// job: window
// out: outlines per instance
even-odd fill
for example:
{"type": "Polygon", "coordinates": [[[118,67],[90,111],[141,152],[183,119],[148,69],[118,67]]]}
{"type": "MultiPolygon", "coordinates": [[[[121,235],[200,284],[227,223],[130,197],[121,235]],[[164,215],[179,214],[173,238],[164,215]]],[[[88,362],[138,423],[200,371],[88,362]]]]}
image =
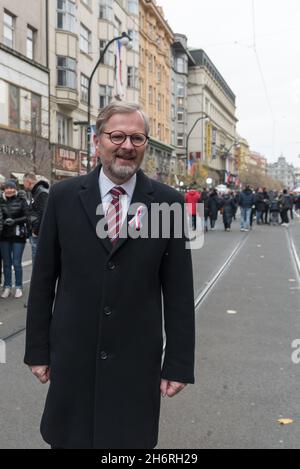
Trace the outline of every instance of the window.
{"type": "Polygon", "coordinates": [[[158,65],[157,68],[157,80],[159,84],[161,81],[161,65],[158,65]]]}
{"type": "Polygon", "coordinates": [[[68,57],[62,56],[57,56],[57,85],[71,88],[76,90],[77,86],[76,65],[76,60],[68,57]]]}
{"type": "Polygon", "coordinates": [[[28,26],[27,29],[27,34],[26,51],[26,55],[29,59],[33,60],[34,58],[34,45],[36,32],[32,27],[28,26]]]}
{"type": "Polygon", "coordinates": [[[180,107],[177,111],[177,121],[180,122],[184,122],[184,109],[180,109],[180,107]]]}
{"type": "Polygon", "coordinates": [[[157,110],[160,111],[162,110],[161,105],[161,95],[162,94],[158,93],[157,102],[157,110]]]}
{"type": "Polygon", "coordinates": [[[80,26],[80,50],[85,53],[88,54],[90,53],[91,49],[91,33],[82,23],[80,26]]]}
{"type": "Polygon", "coordinates": [[[149,86],[148,93],[148,100],[150,105],[153,104],[153,90],[152,86],[149,86]]]}
{"type": "Polygon", "coordinates": [[[162,124],[158,123],[157,132],[157,136],[160,141],[161,139],[161,132],[162,134],[161,129],[161,125],[162,124]]]}
{"type": "Polygon", "coordinates": [[[152,55],[150,55],[148,61],[149,74],[150,73],[154,72],[153,71],[153,59],[152,55]]]}
{"type": "Polygon", "coordinates": [[[19,88],[13,85],[9,85],[9,126],[18,129],[20,128],[20,92],[19,88]]]}
{"type": "Polygon", "coordinates": [[[180,97],[185,97],[185,87],[184,83],[180,83],[180,81],[177,85],[177,96],[180,97]]]}
{"type": "Polygon", "coordinates": [[[122,28],[122,23],[120,19],[116,16],[114,18],[114,33],[115,37],[120,36],[121,36],[123,31],[122,28]]]}
{"type": "Polygon", "coordinates": [[[4,19],[3,36],[3,40],[5,45],[12,48],[13,46],[14,31],[14,27],[15,17],[7,12],[4,12],[4,19]]]}
{"type": "Polygon", "coordinates": [[[57,0],[57,28],[72,32],[76,32],[76,5],[73,1],[69,0],[57,0]]]}
{"type": "Polygon", "coordinates": [[[132,50],[136,52],[139,52],[139,35],[138,31],[130,29],[128,30],[128,34],[132,41],[132,50]]]}
{"type": "Polygon", "coordinates": [[[40,96],[33,93],[31,95],[31,130],[34,135],[41,135],[41,96],[40,96]]]}
{"type": "Polygon", "coordinates": [[[179,73],[184,73],[186,72],[185,61],[183,57],[177,57],[176,62],[176,71],[179,73]]]}
{"type": "Polygon", "coordinates": [[[133,14],[138,15],[139,11],[138,0],[127,0],[127,8],[129,13],[133,14]]]}
{"type": "Polygon", "coordinates": [[[71,120],[67,117],[64,116],[60,114],[57,114],[57,140],[58,144],[64,145],[67,146],[71,146],[70,132],[71,124],[71,120]]]}
{"type": "Polygon", "coordinates": [[[88,87],[89,81],[88,77],[87,77],[83,74],[81,74],[81,101],[86,104],[88,103],[88,87]]]}
{"type": "Polygon", "coordinates": [[[177,99],[177,103],[178,107],[184,107],[184,98],[180,97],[178,98],[177,99]]]}
{"type": "Polygon", "coordinates": [[[102,19],[110,21],[114,20],[113,19],[113,0],[99,0],[99,18],[102,19]]]}
{"type": "MultiPolygon", "coordinates": [[[[102,58],[101,63],[102,63],[109,66],[114,67],[114,51],[110,48],[109,47],[105,54],[102,58]]],[[[99,44],[100,46],[100,55],[101,55],[107,43],[107,41],[105,40],[100,40],[99,44]]]]}
{"type": "Polygon", "coordinates": [[[112,98],[113,91],[113,87],[106,85],[100,85],[99,89],[100,91],[100,107],[101,109],[108,105],[111,102],[112,98]]]}
{"type": "Polygon", "coordinates": [[[184,134],[182,133],[178,133],[177,136],[177,146],[179,147],[183,147],[184,145],[184,134]]]}
{"type": "Polygon", "coordinates": [[[138,89],[138,71],[137,67],[128,66],[127,69],[127,85],[129,88],[133,88],[138,89]]]}
{"type": "Polygon", "coordinates": [[[87,127],[85,126],[80,126],[80,146],[81,150],[87,151],[87,127]]]}

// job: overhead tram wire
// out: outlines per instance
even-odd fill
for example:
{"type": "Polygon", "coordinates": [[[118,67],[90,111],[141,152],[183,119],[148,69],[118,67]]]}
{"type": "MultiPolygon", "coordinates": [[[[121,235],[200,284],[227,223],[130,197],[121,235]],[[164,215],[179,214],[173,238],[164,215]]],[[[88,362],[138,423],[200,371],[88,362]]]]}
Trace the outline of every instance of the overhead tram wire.
{"type": "Polygon", "coordinates": [[[268,105],[272,120],[272,148],[273,154],[275,149],[275,140],[276,122],[274,113],[269,94],[268,89],[266,82],[257,48],[256,35],[256,19],[255,0],[252,0],[252,16],[253,38],[253,43],[252,48],[254,52],[256,59],[260,76],[262,80],[264,90],[266,99],[268,105]]]}

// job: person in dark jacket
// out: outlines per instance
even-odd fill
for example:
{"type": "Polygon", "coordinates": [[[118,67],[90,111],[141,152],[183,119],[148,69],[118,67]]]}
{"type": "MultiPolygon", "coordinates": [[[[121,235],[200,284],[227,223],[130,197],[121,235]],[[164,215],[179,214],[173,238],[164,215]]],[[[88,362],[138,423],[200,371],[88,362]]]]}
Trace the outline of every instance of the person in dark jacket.
{"type": "Polygon", "coordinates": [[[263,222],[263,213],[264,215],[266,205],[265,204],[263,190],[260,188],[256,194],[255,197],[256,218],[256,221],[257,225],[261,225],[263,222]]]}
{"type": "Polygon", "coordinates": [[[232,222],[236,209],[236,205],[234,199],[234,197],[228,192],[223,195],[223,196],[220,201],[221,213],[222,211],[223,217],[224,229],[229,232],[231,230],[231,226],[232,222]]]}
{"type": "Polygon", "coordinates": [[[239,203],[241,210],[241,231],[249,231],[250,225],[250,219],[252,207],[254,206],[255,202],[255,200],[252,189],[251,190],[250,186],[246,186],[245,190],[243,190],[240,194],[239,199],[239,203]]]}
{"type": "Polygon", "coordinates": [[[31,173],[24,174],[23,183],[24,187],[26,191],[30,192],[30,210],[31,232],[30,241],[32,249],[32,261],[34,262],[35,257],[38,243],[39,232],[44,212],[47,204],[49,191],[49,184],[45,181],[42,180],[38,182],[35,174],[31,173]]]}
{"type": "Polygon", "coordinates": [[[208,208],[211,230],[215,230],[215,225],[218,217],[218,213],[220,206],[220,202],[218,194],[216,189],[213,189],[209,195],[208,200],[208,208]]]}
{"type": "Polygon", "coordinates": [[[3,218],[3,228],[0,243],[4,269],[4,289],[1,298],[6,299],[10,296],[12,288],[12,266],[14,267],[15,275],[15,298],[21,298],[23,294],[22,292],[23,286],[22,258],[26,242],[27,228],[29,213],[28,205],[24,199],[18,196],[16,184],[13,180],[7,180],[4,186],[4,193],[1,199],[1,207],[3,218]]]}
{"type": "Polygon", "coordinates": [[[108,449],[151,449],[157,444],[161,396],[173,397],[194,381],[195,316],[191,254],[185,234],[178,236],[178,228],[169,210],[175,203],[182,217],[184,209],[184,197],[175,190],[146,176],[140,168],[147,146],[149,127],[148,120],[137,105],[114,101],[100,112],[96,125],[95,143],[102,164],[89,174],[57,183],[51,189],[39,236],[39,244],[33,269],[28,306],[25,361],[42,384],[50,381],[41,427],[42,436],[53,448],[108,449]],[[158,205],[166,206],[171,221],[168,235],[159,222],[159,233],[151,237],[151,227],[161,219],[160,214],[153,218],[158,205]],[[133,230],[133,236],[119,237],[121,220],[123,228],[133,230]],[[138,229],[146,230],[147,236],[134,236],[138,229]],[[166,340],[164,349],[163,324],[166,340]]]}
{"type": "Polygon", "coordinates": [[[291,208],[292,204],[292,199],[287,190],[285,188],[279,198],[280,208],[280,213],[282,221],[281,225],[287,227],[289,226],[289,220],[288,213],[291,208]]]}

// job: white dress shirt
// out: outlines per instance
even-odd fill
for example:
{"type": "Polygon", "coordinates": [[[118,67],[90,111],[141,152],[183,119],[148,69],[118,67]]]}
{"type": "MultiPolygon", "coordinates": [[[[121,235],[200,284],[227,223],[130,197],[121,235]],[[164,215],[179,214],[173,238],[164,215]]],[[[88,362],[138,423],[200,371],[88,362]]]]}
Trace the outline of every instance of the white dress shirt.
{"type": "Polygon", "coordinates": [[[105,215],[106,214],[108,207],[112,200],[112,196],[110,190],[117,186],[117,187],[121,187],[125,190],[126,194],[120,197],[122,209],[122,225],[127,216],[128,210],[130,206],[134,190],[135,190],[137,176],[134,174],[126,183],[118,185],[109,179],[104,173],[103,168],[101,168],[99,178],[99,182],[101,198],[104,211],[105,215]]]}

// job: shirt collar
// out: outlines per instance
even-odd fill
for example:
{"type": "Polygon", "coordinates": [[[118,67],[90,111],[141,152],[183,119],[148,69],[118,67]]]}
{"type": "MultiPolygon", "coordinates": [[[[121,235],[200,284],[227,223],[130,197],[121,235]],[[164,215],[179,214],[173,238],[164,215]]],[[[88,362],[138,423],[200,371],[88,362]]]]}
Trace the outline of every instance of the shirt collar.
{"type": "MultiPolygon", "coordinates": [[[[115,183],[108,178],[104,173],[102,166],[101,168],[99,178],[101,197],[103,199],[109,193],[112,188],[116,187],[115,183]]],[[[136,183],[136,179],[137,177],[135,173],[127,182],[123,184],[117,185],[118,187],[122,187],[126,192],[127,195],[131,198],[132,198],[136,183]]]]}

